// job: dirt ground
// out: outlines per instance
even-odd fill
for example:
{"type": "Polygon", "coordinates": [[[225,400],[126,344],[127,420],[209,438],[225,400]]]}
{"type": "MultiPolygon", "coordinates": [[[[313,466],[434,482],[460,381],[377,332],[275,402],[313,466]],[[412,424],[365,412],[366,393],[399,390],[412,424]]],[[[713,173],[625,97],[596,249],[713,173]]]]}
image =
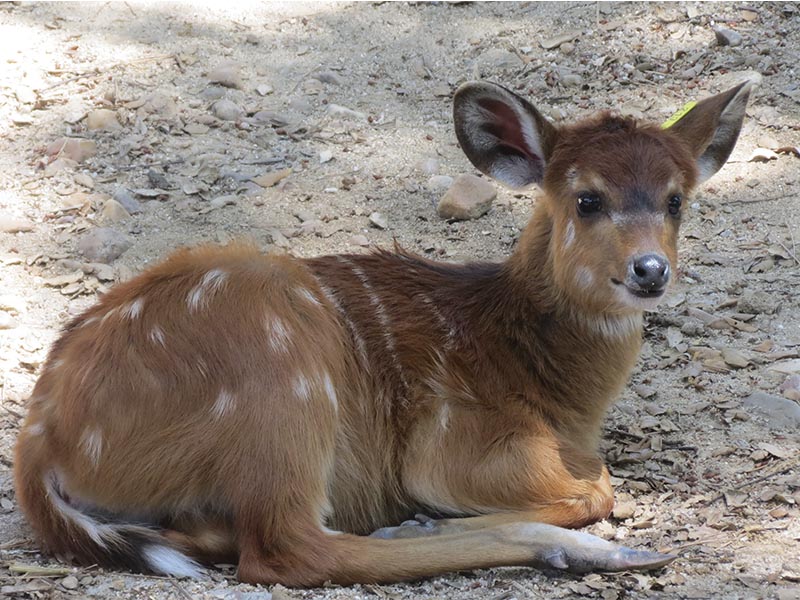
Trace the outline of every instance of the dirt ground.
{"type": "Polygon", "coordinates": [[[796,243],[800,238],[800,150],[800,9],[793,3],[525,3],[505,4],[299,3],[210,5],[119,3],[0,4],[0,542],[0,598],[266,598],[267,589],[237,584],[230,568],[213,571],[206,581],[186,581],[77,568],[30,573],[31,566],[66,566],[40,554],[16,504],[12,478],[13,445],[27,399],[50,344],[68,318],[94,302],[98,294],[181,245],[249,238],[267,249],[302,256],[391,246],[394,239],[410,250],[443,260],[504,259],[513,248],[537,195],[500,190],[491,212],[476,221],[449,223],[437,217],[436,205],[450,176],[474,172],[456,145],[450,110],[452,91],[463,81],[486,77],[515,89],[555,120],[572,119],[606,108],[661,122],[686,102],[723,90],[755,71],[761,74],[740,141],[728,165],[693,197],[681,244],[681,271],[664,309],[647,317],[644,350],[630,385],[609,415],[603,449],[617,488],[615,517],[587,529],[635,547],[679,552],[682,558],[658,573],[577,576],[523,569],[498,569],[446,576],[414,584],[272,591],[274,598],[729,598],[800,598],[800,470],[798,466],[800,378],[800,265],[796,243]],[[117,254],[87,258],[97,248],[84,239],[100,227],[115,230],[117,254]],[[733,31],[732,46],[716,42],[716,26],[733,31]],[[63,137],[95,142],[64,146],[63,137]]]}

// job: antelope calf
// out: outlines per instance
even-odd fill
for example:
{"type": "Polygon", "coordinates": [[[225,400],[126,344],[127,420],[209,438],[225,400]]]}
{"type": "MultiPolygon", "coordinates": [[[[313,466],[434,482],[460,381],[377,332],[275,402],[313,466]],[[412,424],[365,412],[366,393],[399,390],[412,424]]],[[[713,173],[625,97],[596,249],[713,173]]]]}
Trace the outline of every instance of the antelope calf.
{"type": "Polygon", "coordinates": [[[516,189],[536,183],[545,191],[515,251],[505,263],[440,264],[401,251],[304,259],[265,255],[245,245],[184,250],[107,293],[98,303],[68,324],[51,351],[34,391],[16,449],[15,472],[18,501],[46,550],[81,562],[182,576],[201,575],[203,563],[236,562],[241,581],[307,586],[408,580],[458,570],[508,565],[541,565],[578,571],[657,568],[675,557],[632,550],[571,530],[607,517],[614,502],[608,473],[597,454],[604,414],[627,380],[640,348],[642,313],[657,306],[675,270],[678,231],[690,190],[721,168],[738,138],[751,86],[749,82],[701,102],[668,129],[606,114],[568,126],[554,126],[525,100],[497,85],[483,82],[463,85],[455,95],[455,129],[462,148],[475,167],[516,189]]]}

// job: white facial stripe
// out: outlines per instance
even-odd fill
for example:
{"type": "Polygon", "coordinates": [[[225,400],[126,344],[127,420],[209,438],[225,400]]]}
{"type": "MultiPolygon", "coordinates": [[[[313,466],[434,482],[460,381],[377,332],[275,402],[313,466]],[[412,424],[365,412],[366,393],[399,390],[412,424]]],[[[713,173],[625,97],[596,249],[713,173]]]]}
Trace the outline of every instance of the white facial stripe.
{"type": "Polygon", "coordinates": [[[576,282],[579,288],[583,290],[587,290],[593,286],[595,280],[594,276],[592,272],[589,268],[585,267],[580,267],[576,269],[575,277],[576,275],[576,282]]]}
{"type": "Polygon", "coordinates": [[[570,219],[567,224],[564,235],[563,244],[565,250],[570,248],[574,242],[575,238],[575,227],[574,222],[570,219]]]}

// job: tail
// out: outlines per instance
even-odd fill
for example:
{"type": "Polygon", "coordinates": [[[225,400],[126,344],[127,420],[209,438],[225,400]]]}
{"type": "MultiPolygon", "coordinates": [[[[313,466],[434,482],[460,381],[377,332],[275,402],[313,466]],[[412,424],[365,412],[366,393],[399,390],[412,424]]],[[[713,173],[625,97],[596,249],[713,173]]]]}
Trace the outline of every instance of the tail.
{"type": "Polygon", "coordinates": [[[47,549],[55,554],[72,557],[82,564],[97,564],[105,567],[183,577],[199,578],[205,573],[198,563],[175,547],[157,529],[134,523],[116,522],[109,518],[95,514],[85,508],[72,504],[62,489],[62,479],[57,469],[42,467],[41,462],[31,458],[37,449],[30,447],[41,442],[23,434],[18,442],[15,469],[17,499],[32,526],[47,549]]]}

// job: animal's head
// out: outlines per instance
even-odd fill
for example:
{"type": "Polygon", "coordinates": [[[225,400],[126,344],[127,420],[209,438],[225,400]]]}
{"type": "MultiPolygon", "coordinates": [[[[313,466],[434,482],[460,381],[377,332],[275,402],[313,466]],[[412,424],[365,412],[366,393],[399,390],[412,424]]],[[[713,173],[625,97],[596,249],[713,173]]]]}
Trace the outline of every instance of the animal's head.
{"type": "Polygon", "coordinates": [[[728,91],[703,100],[670,127],[638,123],[632,119],[604,114],[567,126],[555,126],[523,98],[494,83],[480,82],[464,84],[456,93],[454,107],[455,128],[461,146],[472,163],[484,173],[515,189],[538,183],[545,193],[541,201],[552,223],[550,258],[558,290],[592,311],[619,313],[655,308],[676,269],[678,232],[692,188],[718,171],[732,152],[740,131],[752,83],[747,81],[728,91]]]}

